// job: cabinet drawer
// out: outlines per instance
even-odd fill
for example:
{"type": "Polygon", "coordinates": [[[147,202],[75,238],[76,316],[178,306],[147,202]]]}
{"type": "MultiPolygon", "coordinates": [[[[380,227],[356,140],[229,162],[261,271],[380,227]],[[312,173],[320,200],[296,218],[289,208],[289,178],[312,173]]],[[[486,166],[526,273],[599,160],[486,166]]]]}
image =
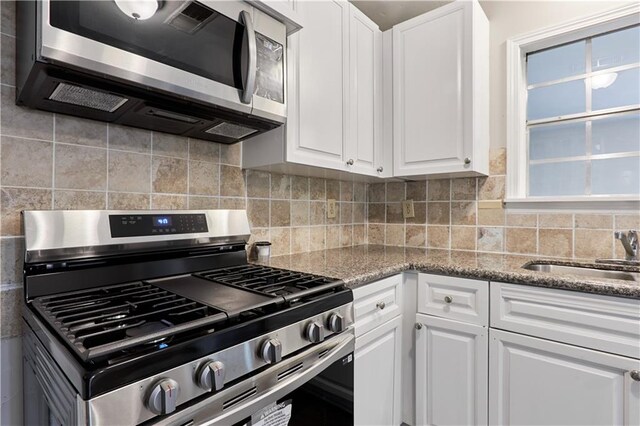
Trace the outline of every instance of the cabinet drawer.
{"type": "Polygon", "coordinates": [[[491,327],[576,345],[640,359],[640,300],[590,294],[569,291],[503,283],[491,283],[491,327]]]}
{"type": "Polygon", "coordinates": [[[362,335],[396,316],[400,315],[401,291],[402,275],[398,275],[353,289],[354,301],[354,312],[355,322],[354,326],[356,336],[362,335]]]}
{"type": "Polygon", "coordinates": [[[426,274],[419,274],[418,289],[418,312],[461,321],[482,326],[488,326],[488,282],[484,281],[426,274]]]}

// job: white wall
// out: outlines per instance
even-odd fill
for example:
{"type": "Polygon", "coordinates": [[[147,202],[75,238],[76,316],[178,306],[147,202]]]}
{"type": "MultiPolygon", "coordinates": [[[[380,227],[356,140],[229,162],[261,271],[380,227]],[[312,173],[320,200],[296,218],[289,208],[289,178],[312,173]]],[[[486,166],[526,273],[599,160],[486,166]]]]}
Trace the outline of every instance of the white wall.
{"type": "Polygon", "coordinates": [[[491,98],[490,115],[491,149],[506,147],[506,40],[524,33],[555,25],[581,17],[616,8],[634,2],[614,1],[499,1],[492,0],[488,1],[480,1],[482,7],[490,21],[490,94],[491,98]]]}

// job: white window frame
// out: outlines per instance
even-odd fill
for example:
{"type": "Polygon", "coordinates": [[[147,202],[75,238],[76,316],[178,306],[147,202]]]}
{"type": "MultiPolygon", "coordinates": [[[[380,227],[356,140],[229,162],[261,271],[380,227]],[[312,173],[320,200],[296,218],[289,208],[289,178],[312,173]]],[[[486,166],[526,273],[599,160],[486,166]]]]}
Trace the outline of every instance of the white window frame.
{"type": "Polygon", "coordinates": [[[527,101],[526,58],[528,53],[567,43],[625,27],[640,24],[640,3],[623,7],[582,18],[559,25],[542,29],[507,40],[506,45],[507,53],[507,158],[506,193],[505,203],[515,208],[544,208],[561,209],[572,208],[601,209],[640,209],[640,197],[636,196],[599,195],[552,197],[527,197],[527,121],[526,117],[527,101]]]}

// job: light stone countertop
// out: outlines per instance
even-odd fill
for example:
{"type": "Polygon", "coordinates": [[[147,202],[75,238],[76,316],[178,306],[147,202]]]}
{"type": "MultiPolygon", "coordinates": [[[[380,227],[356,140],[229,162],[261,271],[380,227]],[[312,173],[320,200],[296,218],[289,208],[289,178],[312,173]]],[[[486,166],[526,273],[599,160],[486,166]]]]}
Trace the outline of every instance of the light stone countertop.
{"type": "MultiPolygon", "coordinates": [[[[640,282],[611,279],[594,279],[582,276],[553,274],[526,270],[520,267],[531,261],[549,261],[569,265],[594,263],[587,260],[568,260],[564,261],[528,255],[515,255],[480,253],[465,251],[407,248],[375,245],[362,245],[358,246],[323,250],[312,252],[273,257],[266,263],[270,266],[331,277],[343,280],[351,288],[409,270],[468,278],[528,285],[623,297],[640,298],[640,282]]],[[[625,267],[624,269],[633,272],[640,272],[640,267],[625,267]]]]}

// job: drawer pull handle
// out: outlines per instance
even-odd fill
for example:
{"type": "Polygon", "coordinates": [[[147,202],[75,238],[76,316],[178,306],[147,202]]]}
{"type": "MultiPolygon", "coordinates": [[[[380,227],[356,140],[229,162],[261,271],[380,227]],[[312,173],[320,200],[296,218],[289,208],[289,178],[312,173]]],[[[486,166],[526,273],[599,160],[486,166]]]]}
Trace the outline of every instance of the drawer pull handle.
{"type": "Polygon", "coordinates": [[[421,330],[423,326],[421,323],[416,323],[415,325],[415,329],[417,330],[421,330]]]}
{"type": "Polygon", "coordinates": [[[386,306],[385,302],[381,301],[376,304],[376,307],[381,310],[383,310],[386,306]]]}
{"type": "Polygon", "coordinates": [[[444,299],[445,303],[450,304],[452,303],[453,299],[451,296],[445,296],[444,299]]]}
{"type": "Polygon", "coordinates": [[[630,373],[630,377],[635,381],[640,381],[640,370],[632,370],[630,373]]]}

